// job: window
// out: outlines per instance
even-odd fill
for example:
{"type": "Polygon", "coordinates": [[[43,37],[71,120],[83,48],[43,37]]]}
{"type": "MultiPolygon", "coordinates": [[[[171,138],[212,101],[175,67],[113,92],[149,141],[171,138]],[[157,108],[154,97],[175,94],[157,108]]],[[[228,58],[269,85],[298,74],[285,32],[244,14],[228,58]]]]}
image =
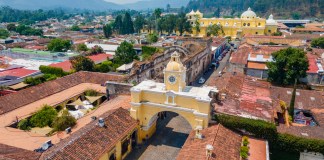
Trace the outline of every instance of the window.
{"type": "Polygon", "coordinates": [[[110,154],[109,160],[116,160],[116,156],[114,152],[111,156],[110,154]]]}
{"type": "Polygon", "coordinates": [[[258,26],[261,26],[261,23],[258,23],[258,26]]]}
{"type": "Polygon", "coordinates": [[[244,23],[243,26],[246,26],[246,23],[244,23]]]}
{"type": "Polygon", "coordinates": [[[269,33],[271,33],[271,30],[268,30],[269,33]]]}
{"type": "Polygon", "coordinates": [[[127,154],[129,142],[129,139],[125,139],[125,140],[122,144],[122,154],[123,156],[126,152],[127,154]]]}
{"type": "Polygon", "coordinates": [[[250,23],[248,23],[247,26],[250,26],[250,23]]]}
{"type": "Polygon", "coordinates": [[[258,33],[259,32],[254,33],[257,35],[258,33]]]}

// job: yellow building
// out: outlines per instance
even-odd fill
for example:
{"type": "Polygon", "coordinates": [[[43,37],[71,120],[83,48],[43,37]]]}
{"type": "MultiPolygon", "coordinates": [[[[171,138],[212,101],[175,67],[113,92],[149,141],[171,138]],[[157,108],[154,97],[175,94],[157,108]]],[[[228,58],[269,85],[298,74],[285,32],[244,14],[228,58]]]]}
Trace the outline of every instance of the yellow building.
{"type": "Polygon", "coordinates": [[[258,17],[255,12],[252,11],[249,7],[248,10],[242,13],[241,17],[239,18],[203,18],[203,15],[199,10],[195,12],[193,11],[187,14],[188,19],[193,27],[193,35],[200,36],[206,36],[207,34],[207,30],[208,26],[215,24],[221,25],[223,29],[225,35],[223,36],[229,36],[233,38],[240,38],[244,36],[245,35],[270,35],[273,33],[277,32],[278,25],[276,21],[274,20],[272,15],[271,14],[267,20],[263,18],[258,17]],[[194,26],[195,26],[197,21],[200,26],[200,32],[197,33],[194,26]]]}
{"type": "Polygon", "coordinates": [[[177,113],[188,121],[193,129],[198,131],[207,127],[211,118],[211,101],[213,96],[214,98],[217,92],[216,88],[204,86],[205,87],[196,87],[186,86],[186,69],[180,60],[180,53],[174,52],[171,56],[170,62],[169,62],[164,70],[164,83],[158,83],[154,81],[148,80],[142,82],[138,85],[132,88],[131,89],[131,116],[139,122],[140,128],[138,132],[138,143],[141,143],[144,139],[148,139],[155,133],[157,120],[159,117],[159,113],[169,111],[177,113]]]}

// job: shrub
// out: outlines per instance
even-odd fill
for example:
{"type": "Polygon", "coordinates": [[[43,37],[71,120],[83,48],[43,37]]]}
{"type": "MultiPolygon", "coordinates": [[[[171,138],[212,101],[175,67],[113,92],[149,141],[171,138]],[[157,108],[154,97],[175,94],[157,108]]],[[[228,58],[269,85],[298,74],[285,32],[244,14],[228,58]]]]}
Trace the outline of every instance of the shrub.
{"type": "Polygon", "coordinates": [[[231,129],[234,130],[243,130],[243,129],[250,133],[254,134],[256,137],[261,138],[267,139],[269,140],[274,139],[277,133],[275,124],[271,123],[261,120],[257,120],[239,117],[227,115],[223,115],[219,114],[217,115],[216,116],[216,120],[226,127],[231,129]]]}
{"type": "Polygon", "coordinates": [[[248,146],[249,143],[248,138],[249,137],[243,136],[243,146],[248,146]]]}
{"type": "Polygon", "coordinates": [[[43,77],[42,76],[38,77],[34,77],[36,78],[32,77],[27,77],[24,81],[24,83],[28,84],[32,86],[34,86],[42,83],[46,81],[47,80],[43,77]]]}
{"type": "Polygon", "coordinates": [[[64,131],[66,128],[75,126],[76,124],[76,119],[72,116],[71,116],[67,110],[64,110],[62,114],[62,116],[58,117],[56,117],[52,124],[54,132],[55,131],[64,131]]]}
{"type": "Polygon", "coordinates": [[[51,125],[53,121],[57,116],[57,112],[56,111],[53,107],[46,105],[44,105],[42,109],[37,112],[31,117],[30,122],[31,126],[36,127],[40,127],[51,126],[51,125]]]}
{"type": "Polygon", "coordinates": [[[246,146],[241,146],[240,151],[240,156],[244,159],[248,158],[249,150],[250,149],[246,146]]]}
{"type": "Polygon", "coordinates": [[[17,126],[19,129],[24,130],[30,130],[31,129],[30,124],[28,120],[29,119],[23,119],[20,121],[19,122],[17,126]]]}

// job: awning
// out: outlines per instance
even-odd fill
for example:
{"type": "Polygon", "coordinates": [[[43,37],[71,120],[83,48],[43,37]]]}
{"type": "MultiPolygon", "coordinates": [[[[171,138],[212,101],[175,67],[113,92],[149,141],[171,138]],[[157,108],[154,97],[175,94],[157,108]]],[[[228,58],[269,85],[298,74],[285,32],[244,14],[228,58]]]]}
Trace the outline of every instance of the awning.
{"type": "Polygon", "coordinates": [[[125,64],[121,66],[116,69],[118,71],[126,71],[132,68],[134,64],[134,62],[130,62],[132,63],[125,64]]]}
{"type": "Polygon", "coordinates": [[[84,105],[84,103],[79,99],[77,99],[77,100],[69,104],[66,105],[75,106],[80,105],[84,105]]]}
{"type": "Polygon", "coordinates": [[[103,96],[85,96],[86,98],[91,104],[95,102],[101,98],[103,96]]]}
{"type": "Polygon", "coordinates": [[[8,87],[11,89],[16,90],[17,90],[21,89],[27,86],[28,86],[30,85],[23,82],[21,82],[19,83],[8,87]]]}

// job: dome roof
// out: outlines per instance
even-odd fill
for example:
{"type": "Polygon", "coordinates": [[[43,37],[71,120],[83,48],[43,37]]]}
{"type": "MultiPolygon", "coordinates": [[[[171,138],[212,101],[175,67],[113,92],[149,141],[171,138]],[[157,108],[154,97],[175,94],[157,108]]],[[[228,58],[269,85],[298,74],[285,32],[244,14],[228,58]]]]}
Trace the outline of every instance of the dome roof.
{"type": "Polygon", "coordinates": [[[182,67],[182,65],[174,61],[172,61],[168,63],[166,69],[168,71],[180,71],[182,67]]]}
{"type": "Polygon", "coordinates": [[[278,25],[278,24],[273,18],[273,16],[272,13],[266,21],[266,24],[269,25],[278,25]]]}
{"type": "Polygon", "coordinates": [[[175,52],[171,55],[171,59],[170,61],[167,65],[166,67],[166,71],[181,71],[185,68],[184,67],[180,60],[180,54],[176,52],[175,52]]]}
{"type": "Polygon", "coordinates": [[[247,11],[243,12],[241,16],[242,19],[252,19],[257,17],[256,13],[252,11],[250,7],[249,7],[247,11]]]}

